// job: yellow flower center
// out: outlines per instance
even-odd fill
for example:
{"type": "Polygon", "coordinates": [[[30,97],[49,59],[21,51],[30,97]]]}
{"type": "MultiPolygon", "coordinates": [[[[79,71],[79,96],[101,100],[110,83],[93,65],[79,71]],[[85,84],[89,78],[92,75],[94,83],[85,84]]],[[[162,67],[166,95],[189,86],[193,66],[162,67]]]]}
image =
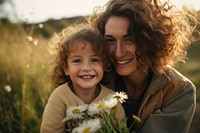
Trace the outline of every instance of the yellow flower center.
{"type": "Polygon", "coordinates": [[[71,112],[74,114],[76,114],[80,113],[80,110],[79,109],[75,109],[71,112]]]}
{"type": "Polygon", "coordinates": [[[101,108],[99,109],[104,108],[105,105],[102,103],[101,102],[98,106],[98,108],[101,108]]]}
{"type": "Polygon", "coordinates": [[[83,131],[83,133],[89,133],[91,129],[91,127],[86,127],[83,131]]]}
{"type": "Polygon", "coordinates": [[[121,99],[121,97],[117,95],[113,97],[117,99],[119,99],[117,100],[121,99]]]}

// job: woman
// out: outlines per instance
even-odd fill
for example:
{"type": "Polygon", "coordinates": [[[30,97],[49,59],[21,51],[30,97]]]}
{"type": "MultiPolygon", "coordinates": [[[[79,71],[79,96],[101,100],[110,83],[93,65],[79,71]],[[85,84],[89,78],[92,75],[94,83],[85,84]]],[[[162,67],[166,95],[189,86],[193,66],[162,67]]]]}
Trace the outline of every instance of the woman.
{"type": "Polygon", "coordinates": [[[172,67],[176,63],[185,59],[187,54],[186,50],[193,40],[192,34],[196,25],[195,17],[189,12],[178,12],[174,10],[175,8],[168,3],[162,3],[157,0],[152,1],[150,0],[111,0],[105,7],[105,9],[102,13],[93,15],[94,25],[104,37],[109,45],[108,51],[115,70],[117,74],[115,82],[115,91],[124,91],[128,94],[129,98],[123,105],[128,120],[127,122],[128,126],[132,131],[154,133],[158,132],[167,133],[184,133],[188,132],[194,113],[196,105],[196,88],[192,82],[172,67]],[[133,125],[134,121],[131,115],[137,115],[142,121],[133,125]],[[189,23],[194,22],[193,28],[189,23]]]}

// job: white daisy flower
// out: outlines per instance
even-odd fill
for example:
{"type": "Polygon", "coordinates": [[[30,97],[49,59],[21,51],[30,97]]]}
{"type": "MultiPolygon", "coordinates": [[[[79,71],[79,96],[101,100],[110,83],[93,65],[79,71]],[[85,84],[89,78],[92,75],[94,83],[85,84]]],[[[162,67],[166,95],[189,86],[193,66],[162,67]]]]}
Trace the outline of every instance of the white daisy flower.
{"type": "Polygon", "coordinates": [[[100,112],[101,112],[107,108],[107,107],[104,101],[102,101],[104,100],[100,101],[97,103],[93,103],[88,106],[88,111],[87,109],[88,113],[87,111],[88,115],[100,114],[100,112]]]}
{"type": "Polygon", "coordinates": [[[72,133],[94,133],[102,127],[101,123],[99,119],[93,119],[89,120],[82,121],[84,122],[82,123],[77,127],[73,129],[72,133]]]}
{"type": "Polygon", "coordinates": [[[112,93],[108,95],[107,95],[106,99],[110,99],[114,97],[112,96],[117,92],[114,92],[112,93]]]}
{"type": "Polygon", "coordinates": [[[112,98],[110,99],[109,99],[104,102],[107,108],[111,109],[115,106],[117,105],[118,101],[116,98],[112,98]]]}
{"type": "Polygon", "coordinates": [[[87,110],[88,106],[89,105],[84,104],[86,105],[72,106],[71,106],[68,108],[66,113],[67,117],[69,117],[73,119],[83,118],[84,112],[85,111],[87,110]]]}
{"type": "Polygon", "coordinates": [[[121,103],[125,102],[125,99],[128,99],[128,97],[126,93],[124,92],[116,92],[113,96],[113,98],[115,98],[121,103]]]}

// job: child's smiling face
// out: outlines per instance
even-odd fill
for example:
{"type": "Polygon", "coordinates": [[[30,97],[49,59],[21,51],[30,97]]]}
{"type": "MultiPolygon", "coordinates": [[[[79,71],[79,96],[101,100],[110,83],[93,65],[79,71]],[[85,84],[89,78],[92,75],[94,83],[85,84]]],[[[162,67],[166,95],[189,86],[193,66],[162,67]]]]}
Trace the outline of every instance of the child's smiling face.
{"type": "Polygon", "coordinates": [[[67,68],[65,68],[65,72],[70,78],[72,82],[73,86],[73,87],[76,91],[80,89],[96,89],[97,84],[102,80],[104,71],[103,68],[103,64],[102,59],[94,50],[91,43],[85,41],[85,42],[77,41],[74,47],[76,48],[69,52],[69,55],[67,61],[67,68]]]}

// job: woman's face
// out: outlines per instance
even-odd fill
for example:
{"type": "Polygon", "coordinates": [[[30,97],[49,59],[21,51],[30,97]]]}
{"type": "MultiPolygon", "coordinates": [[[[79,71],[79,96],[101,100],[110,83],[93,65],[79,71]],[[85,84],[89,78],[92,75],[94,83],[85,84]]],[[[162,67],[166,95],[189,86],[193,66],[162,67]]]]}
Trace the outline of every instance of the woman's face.
{"type": "Polygon", "coordinates": [[[112,62],[115,67],[117,73],[122,76],[131,76],[137,69],[137,65],[138,63],[136,59],[136,45],[133,41],[128,34],[128,29],[130,22],[127,18],[123,17],[115,16],[111,16],[108,20],[105,26],[105,39],[106,39],[109,46],[109,54],[112,62]]]}

